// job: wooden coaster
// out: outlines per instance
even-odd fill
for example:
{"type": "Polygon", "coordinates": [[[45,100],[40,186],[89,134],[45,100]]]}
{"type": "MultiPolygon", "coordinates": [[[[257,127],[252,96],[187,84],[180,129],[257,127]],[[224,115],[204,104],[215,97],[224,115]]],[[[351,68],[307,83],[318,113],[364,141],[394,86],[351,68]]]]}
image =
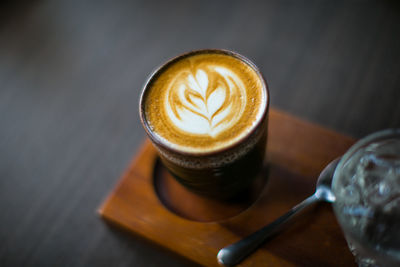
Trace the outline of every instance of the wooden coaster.
{"type": "MultiPolygon", "coordinates": [[[[107,220],[131,232],[139,235],[199,264],[206,266],[219,266],[216,257],[219,249],[244,237],[276,219],[305,198],[314,192],[316,179],[325,165],[335,158],[341,155],[354,143],[353,139],[296,118],[271,108],[269,116],[269,132],[267,150],[266,168],[249,194],[238,201],[227,203],[220,202],[195,195],[178,184],[165,170],[159,161],[155,150],[147,139],[116,187],[99,209],[100,215],[107,220]]],[[[240,266],[355,266],[353,257],[349,250],[329,204],[320,203],[302,214],[282,232],[269,240],[258,250],[242,262],[240,266]]]]}

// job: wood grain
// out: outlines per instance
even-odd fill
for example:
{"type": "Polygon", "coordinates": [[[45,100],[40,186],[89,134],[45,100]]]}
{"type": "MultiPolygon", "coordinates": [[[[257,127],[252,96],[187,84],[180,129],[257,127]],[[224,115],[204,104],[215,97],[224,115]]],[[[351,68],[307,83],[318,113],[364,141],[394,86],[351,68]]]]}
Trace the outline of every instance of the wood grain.
{"type": "MultiPolygon", "coordinates": [[[[316,179],[319,173],[328,162],[343,154],[355,140],[353,139],[302,121],[282,112],[272,109],[270,113],[267,169],[261,176],[268,176],[268,180],[260,197],[246,209],[236,209],[236,213],[232,213],[230,208],[236,208],[237,203],[227,203],[217,204],[212,201],[205,202],[194,195],[185,193],[181,188],[176,189],[170,194],[181,201],[174,204],[184,208],[189,202],[191,210],[186,209],[183,215],[167,208],[157,195],[154,185],[157,174],[154,170],[157,157],[154,147],[147,141],[145,142],[118,185],[100,209],[100,214],[106,219],[128,230],[162,246],[199,264],[206,266],[218,266],[216,258],[219,249],[251,233],[284,213],[297,203],[313,192],[316,179]],[[198,222],[204,218],[209,222],[198,222]]],[[[354,265],[354,260],[348,249],[331,209],[328,205],[321,205],[304,215],[286,231],[277,237],[270,240],[259,250],[243,262],[240,266],[257,266],[267,262],[275,266],[285,265],[322,266],[354,265]]]]}

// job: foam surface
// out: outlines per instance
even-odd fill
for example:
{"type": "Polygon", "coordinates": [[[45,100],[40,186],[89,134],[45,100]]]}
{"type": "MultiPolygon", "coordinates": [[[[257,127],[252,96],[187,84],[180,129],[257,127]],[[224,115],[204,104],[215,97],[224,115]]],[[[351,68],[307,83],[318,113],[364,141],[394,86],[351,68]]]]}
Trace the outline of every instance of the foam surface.
{"type": "Polygon", "coordinates": [[[187,70],[182,71],[175,80],[168,85],[164,100],[166,113],[176,127],[185,132],[200,135],[209,135],[213,137],[233,126],[242,115],[246,102],[246,91],[242,82],[233,72],[223,67],[210,65],[205,69],[198,68],[194,74],[187,70]]]}
{"type": "Polygon", "coordinates": [[[174,148],[190,152],[206,152],[221,148],[229,145],[247,134],[261,117],[266,107],[266,89],[261,79],[251,66],[232,56],[219,53],[207,53],[205,54],[197,54],[183,58],[164,67],[149,84],[145,96],[145,118],[156,135],[165,143],[174,148]]]}

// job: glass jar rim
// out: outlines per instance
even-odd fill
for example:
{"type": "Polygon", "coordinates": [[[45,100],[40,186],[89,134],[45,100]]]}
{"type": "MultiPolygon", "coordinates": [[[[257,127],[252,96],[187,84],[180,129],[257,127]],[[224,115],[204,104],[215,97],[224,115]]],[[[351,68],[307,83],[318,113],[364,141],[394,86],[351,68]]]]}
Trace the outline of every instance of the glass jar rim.
{"type": "Polygon", "coordinates": [[[334,186],[341,175],[343,168],[346,163],[353,155],[356,152],[361,148],[373,142],[375,142],[386,139],[395,138],[399,138],[400,140],[400,128],[388,128],[390,129],[381,130],[368,135],[359,140],[349,148],[341,158],[334,172],[332,183],[332,191],[334,187],[334,186]]]}

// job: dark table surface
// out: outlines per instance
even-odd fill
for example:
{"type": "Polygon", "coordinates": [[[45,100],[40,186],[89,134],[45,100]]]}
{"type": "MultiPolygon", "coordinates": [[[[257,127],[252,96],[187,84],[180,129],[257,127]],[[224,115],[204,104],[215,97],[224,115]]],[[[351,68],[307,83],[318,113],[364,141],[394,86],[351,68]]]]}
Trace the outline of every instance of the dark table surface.
{"type": "Polygon", "coordinates": [[[400,125],[400,6],[394,1],[171,1],[8,1],[0,6],[0,266],[186,266],[190,263],[142,240],[108,226],[96,215],[96,210],[116,183],[145,137],[138,115],[138,97],[145,79],[155,67],[171,57],[190,50],[204,48],[222,48],[234,50],[252,59],[266,76],[270,89],[272,107],[280,109],[299,117],[357,138],[377,130],[400,125]]]}

